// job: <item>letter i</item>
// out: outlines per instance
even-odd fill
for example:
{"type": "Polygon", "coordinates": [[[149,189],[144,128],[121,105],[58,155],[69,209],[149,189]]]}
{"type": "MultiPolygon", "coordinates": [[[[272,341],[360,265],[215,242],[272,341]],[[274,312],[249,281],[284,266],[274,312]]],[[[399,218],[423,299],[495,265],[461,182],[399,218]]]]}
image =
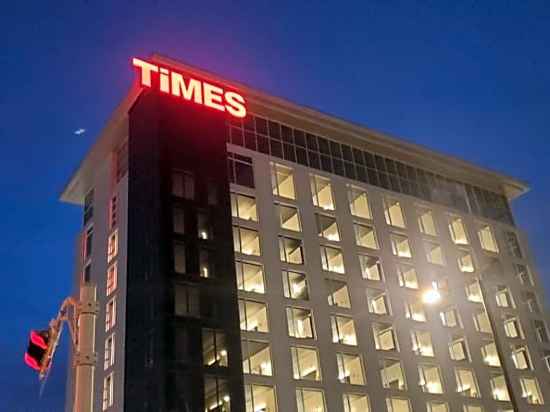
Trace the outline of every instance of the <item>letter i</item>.
{"type": "Polygon", "coordinates": [[[163,92],[168,93],[170,92],[169,77],[168,75],[169,73],[168,69],[164,68],[160,68],[160,90],[163,92]]]}

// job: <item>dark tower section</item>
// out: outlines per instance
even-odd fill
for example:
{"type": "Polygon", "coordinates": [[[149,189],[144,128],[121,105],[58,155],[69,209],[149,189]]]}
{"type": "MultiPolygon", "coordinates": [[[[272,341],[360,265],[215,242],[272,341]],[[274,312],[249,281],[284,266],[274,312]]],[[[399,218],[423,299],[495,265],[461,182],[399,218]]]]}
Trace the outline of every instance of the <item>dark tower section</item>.
{"type": "Polygon", "coordinates": [[[125,385],[125,411],[203,412],[205,408],[204,398],[208,398],[208,408],[219,403],[219,411],[245,412],[237,292],[234,262],[226,145],[225,114],[153,91],[144,91],[129,112],[128,279],[127,287],[125,385]]]}

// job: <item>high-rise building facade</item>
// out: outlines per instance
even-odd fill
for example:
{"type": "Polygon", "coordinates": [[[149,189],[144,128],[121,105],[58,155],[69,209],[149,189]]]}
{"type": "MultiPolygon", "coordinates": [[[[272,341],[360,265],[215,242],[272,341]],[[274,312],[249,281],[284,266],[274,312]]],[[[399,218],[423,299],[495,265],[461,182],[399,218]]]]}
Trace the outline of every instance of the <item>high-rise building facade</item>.
{"type": "MultiPolygon", "coordinates": [[[[83,205],[84,224],[78,240],[75,284],[96,283],[100,309],[95,334],[94,411],[269,412],[538,412],[550,409],[550,338],[543,289],[524,235],[515,224],[508,203],[528,190],[525,184],[517,180],[268,95],[159,55],[147,61],[134,61],[139,77],[64,190],[62,200],[83,205]]],[[[71,368],[67,396],[67,410],[71,410],[74,391],[71,368]]]]}

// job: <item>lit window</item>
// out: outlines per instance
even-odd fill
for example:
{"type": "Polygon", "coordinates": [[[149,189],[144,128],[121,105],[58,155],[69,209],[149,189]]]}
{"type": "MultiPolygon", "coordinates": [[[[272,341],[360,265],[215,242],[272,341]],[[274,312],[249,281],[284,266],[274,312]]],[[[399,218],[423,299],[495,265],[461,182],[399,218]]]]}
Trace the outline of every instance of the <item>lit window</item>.
{"type": "Polygon", "coordinates": [[[450,412],[449,409],[448,404],[445,402],[435,401],[431,401],[427,403],[427,412],[450,412]]]}
{"type": "Polygon", "coordinates": [[[400,257],[407,258],[411,258],[412,254],[408,238],[406,236],[393,233],[389,235],[392,247],[392,251],[393,255],[400,257]]]}
{"type": "Polygon", "coordinates": [[[467,298],[470,302],[481,303],[483,302],[483,298],[481,288],[478,280],[476,278],[465,285],[466,296],[467,298]]]}
{"type": "Polygon", "coordinates": [[[200,316],[200,308],[199,291],[197,287],[189,285],[175,285],[175,315],[182,316],[187,316],[196,317],[200,316]]]}
{"type": "Polygon", "coordinates": [[[515,368],[519,370],[527,370],[532,369],[530,357],[529,352],[527,346],[523,345],[518,346],[514,345],[511,349],[512,349],[512,358],[515,368]]]}
{"type": "Polygon", "coordinates": [[[481,347],[481,352],[484,363],[489,366],[496,367],[500,367],[501,365],[500,359],[495,342],[491,341],[489,342],[485,342],[481,347]]]}
{"type": "Polygon", "coordinates": [[[191,200],[194,198],[194,178],[192,174],[188,172],[180,171],[173,171],[172,176],[172,195],[183,198],[191,200]]]}
{"type": "Polygon", "coordinates": [[[108,331],[115,326],[116,320],[116,300],[113,296],[113,298],[107,302],[105,312],[105,329],[106,333],[108,331]]]}
{"type": "Polygon", "coordinates": [[[504,234],[508,251],[511,256],[521,259],[523,256],[520,246],[519,241],[515,232],[506,231],[504,234]]]}
{"type": "Polygon", "coordinates": [[[452,215],[449,218],[449,230],[451,238],[454,243],[458,245],[465,245],[469,244],[465,225],[462,218],[458,216],[452,215]]]}
{"type": "Polygon", "coordinates": [[[239,299],[239,307],[240,329],[244,331],[265,332],[269,332],[269,329],[267,313],[267,307],[265,303],[258,302],[247,300],[239,299]]]}
{"type": "Polygon", "coordinates": [[[411,331],[412,347],[414,353],[421,356],[428,357],[433,357],[434,353],[431,336],[431,332],[415,330],[411,331]]]}
{"type": "Polygon", "coordinates": [[[457,392],[463,396],[468,397],[475,398],[479,398],[480,396],[478,385],[473,371],[469,369],[459,368],[455,368],[455,375],[457,392]]]}
{"type": "Polygon", "coordinates": [[[326,412],[324,397],[323,391],[318,389],[313,389],[297,388],[296,390],[297,412],[326,412]]]}
{"type": "MultiPolygon", "coordinates": [[[[547,328],[544,321],[540,320],[535,320],[534,319],[533,324],[535,330],[535,334],[538,340],[543,343],[547,343],[549,342],[549,338],[547,328]]],[[[519,321],[515,320],[518,322],[518,329],[519,327],[519,321]]]]}
{"type": "Polygon", "coordinates": [[[83,252],[85,260],[87,260],[91,258],[93,247],[93,225],[86,230],[86,232],[84,240],[84,248],[83,252]]]}
{"type": "Polygon", "coordinates": [[[215,277],[216,273],[215,272],[215,265],[214,252],[206,249],[199,249],[199,275],[204,278],[208,278],[215,277]]]}
{"type": "Polygon", "coordinates": [[[502,285],[497,286],[496,299],[497,306],[504,308],[513,308],[514,304],[510,290],[506,287],[502,285]]]}
{"type": "Polygon", "coordinates": [[[424,246],[426,254],[427,261],[430,263],[440,265],[444,265],[445,263],[442,249],[440,245],[432,242],[424,241],[424,246]]]}
{"type": "Polygon", "coordinates": [[[327,287],[328,293],[328,301],[329,305],[344,308],[350,308],[351,306],[349,294],[347,285],[345,282],[331,279],[326,279],[325,282],[327,287]]]}
{"type": "Polygon", "coordinates": [[[232,216],[245,220],[257,222],[258,220],[256,200],[253,196],[249,196],[235,193],[231,193],[231,204],[232,216]]]}
{"type": "Polygon", "coordinates": [[[173,209],[173,229],[174,233],[180,234],[184,234],[185,232],[185,212],[183,208],[175,207],[173,209]]]}
{"type": "MultiPolygon", "coordinates": [[[[403,390],[407,390],[404,371],[400,361],[396,359],[383,359],[381,362],[381,368],[380,370],[383,387],[388,389],[403,390]]],[[[390,409],[393,411],[400,412],[402,409],[390,409]]]]}
{"type": "Polygon", "coordinates": [[[248,374],[268,376],[272,376],[272,363],[271,359],[270,346],[268,342],[265,342],[253,340],[243,339],[242,344],[243,373],[248,374]]]}
{"type": "Polygon", "coordinates": [[[323,238],[329,241],[340,241],[340,236],[337,223],[335,217],[320,214],[316,214],[316,218],[318,231],[318,235],[323,238]]]}
{"type": "Polygon", "coordinates": [[[277,405],[274,388],[271,386],[252,384],[253,385],[246,384],[244,388],[245,392],[246,412],[277,412],[277,405]]]}
{"type": "Polygon", "coordinates": [[[283,270],[282,272],[284,292],[284,297],[292,299],[296,299],[309,300],[309,295],[306,274],[291,271],[283,270]]]}
{"type": "Polygon", "coordinates": [[[114,334],[111,334],[110,336],[106,338],[104,348],[104,368],[105,370],[114,365],[115,357],[115,340],[114,334]]]}
{"type": "Polygon", "coordinates": [[[499,401],[510,401],[510,397],[508,392],[504,375],[500,374],[491,376],[490,381],[493,399],[499,401]]]}
{"type": "Polygon", "coordinates": [[[332,315],[331,319],[332,339],[333,343],[339,343],[353,346],[357,346],[357,340],[354,322],[352,318],[342,316],[332,315]]]}
{"type": "Polygon", "coordinates": [[[302,243],[301,239],[297,239],[281,236],[279,238],[280,257],[280,261],[293,264],[304,264],[304,257],[302,243]]]}
{"type": "Polygon", "coordinates": [[[343,256],[341,249],[332,247],[325,246],[321,246],[321,254],[322,266],[323,270],[328,271],[344,274],[345,270],[343,256]]]}
{"type": "Polygon", "coordinates": [[[361,394],[357,394],[345,393],[344,395],[343,393],[344,412],[371,412],[369,400],[367,395],[361,394]]]}
{"type": "Polygon", "coordinates": [[[337,362],[338,368],[338,379],[341,383],[345,383],[355,385],[365,385],[365,378],[362,363],[361,356],[354,354],[340,353],[336,353],[337,362]]]}
{"type": "Polygon", "coordinates": [[[411,402],[407,399],[403,398],[390,397],[392,398],[386,398],[386,404],[388,412],[412,412],[411,402]]]}
{"type": "Polygon", "coordinates": [[[117,225],[118,221],[117,222],[117,218],[118,200],[116,195],[112,195],[109,205],[109,228],[110,230],[114,229],[117,225]]]}
{"type": "Polygon", "coordinates": [[[405,228],[405,222],[404,217],[401,206],[400,201],[392,198],[384,198],[384,207],[385,219],[387,224],[393,226],[400,228],[405,228]]]}
{"type": "Polygon", "coordinates": [[[228,358],[226,338],[224,333],[218,330],[210,329],[202,329],[202,353],[203,365],[208,366],[228,367],[228,358]]]}
{"type": "Polygon", "coordinates": [[[452,338],[451,342],[449,344],[449,348],[450,358],[455,361],[462,361],[464,360],[469,361],[469,354],[466,341],[464,337],[457,336],[452,338]]]}
{"type": "Polygon", "coordinates": [[[231,409],[230,404],[230,396],[229,385],[226,379],[212,376],[206,376],[204,379],[204,399],[205,411],[226,412],[230,412],[231,409]]]}
{"type": "Polygon", "coordinates": [[[514,267],[516,275],[521,284],[525,286],[533,286],[533,282],[529,269],[526,265],[518,264],[514,264],[514,267]]]}
{"type": "Polygon", "coordinates": [[[520,377],[520,382],[522,390],[522,396],[528,404],[533,405],[543,405],[544,403],[540,389],[536,378],[532,377],[520,377]]]}
{"type": "Polygon", "coordinates": [[[528,291],[523,291],[521,294],[523,303],[528,310],[533,313],[541,313],[541,310],[536,294],[532,292],[528,291]]]}
{"type": "Polygon", "coordinates": [[[518,318],[514,317],[509,317],[504,320],[504,328],[506,336],[510,338],[520,338],[523,336],[523,332],[518,318]]]}
{"type": "Polygon", "coordinates": [[[452,307],[444,310],[440,312],[440,316],[443,326],[448,327],[461,327],[460,318],[459,314],[457,309],[452,307]]]}
{"type": "Polygon", "coordinates": [[[330,179],[316,175],[311,175],[310,180],[311,189],[312,193],[313,204],[316,206],[326,210],[334,210],[335,208],[333,197],[331,184],[330,179]]]}
{"type": "Polygon", "coordinates": [[[374,314],[381,315],[389,315],[390,311],[389,298],[386,292],[382,290],[367,288],[366,292],[367,296],[368,306],[369,312],[374,314]]]}
{"type": "Polygon", "coordinates": [[[379,246],[375,230],[373,226],[364,225],[364,224],[355,223],[354,227],[356,239],[356,244],[359,246],[368,248],[373,249],[379,249],[379,246]]]}
{"type": "Polygon", "coordinates": [[[117,255],[118,251],[118,230],[116,230],[109,236],[109,240],[107,242],[107,262],[110,262],[117,255]]]}
{"type": "Polygon", "coordinates": [[[483,225],[478,228],[478,236],[483,250],[494,253],[498,253],[499,251],[496,239],[490,226],[488,225],[483,225]]]}
{"type": "Polygon", "coordinates": [[[419,301],[412,302],[405,302],[406,308],[406,318],[419,322],[426,322],[427,319],[423,304],[419,301]]]}
{"type": "Polygon", "coordinates": [[[106,295],[108,296],[116,290],[117,284],[117,263],[116,261],[107,269],[106,286],[106,295]]]}
{"type": "Polygon", "coordinates": [[[355,186],[350,185],[348,191],[351,214],[357,217],[367,219],[372,219],[372,215],[367,194],[366,191],[355,186]]]}
{"type": "Polygon", "coordinates": [[[173,246],[174,260],[174,269],[176,273],[182,274],[186,273],[186,255],[185,244],[181,242],[174,242],[173,246]]]}
{"type": "Polygon", "coordinates": [[[297,379],[319,381],[321,380],[321,370],[317,350],[313,348],[297,347],[290,347],[293,370],[293,378],[297,379]]]}
{"type": "Polygon", "coordinates": [[[286,309],[288,328],[288,332],[289,336],[296,338],[314,338],[314,328],[313,319],[312,315],[311,310],[307,309],[291,307],[287,307],[286,309]]]}
{"type": "Polygon", "coordinates": [[[373,331],[375,343],[375,346],[377,350],[389,351],[398,350],[397,341],[394,328],[391,324],[383,323],[374,323],[373,326],[373,331]]]}
{"type": "Polygon", "coordinates": [[[278,216],[281,229],[292,231],[299,232],[301,231],[301,227],[298,209],[294,207],[281,204],[275,204],[276,212],[278,216]]]}
{"type": "Polygon", "coordinates": [[[295,191],[293,175],[293,170],[290,168],[276,163],[272,163],[271,166],[272,168],[271,173],[273,193],[274,195],[290,199],[295,199],[295,191]]]}
{"type": "Polygon", "coordinates": [[[209,216],[205,213],[197,213],[197,234],[198,238],[204,240],[208,240],[213,238],[212,229],[210,222],[209,216]]]}
{"type": "Polygon", "coordinates": [[[423,392],[434,394],[441,394],[444,392],[441,374],[439,367],[434,365],[427,365],[419,365],[418,369],[419,373],[419,384],[421,387],[423,392]]]}
{"type": "Polygon", "coordinates": [[[114,400],[114,372],[112,372],[104,378],[103,387],[103,399],[102,406],[103,410],[107,410],[109,407],[113,406],[114,400]]]}
{"type": "Polygon", "coordinates": [[[484,411],[483,407],[476,405],[464,405],[463,408],[463,412],[484,412],[484,411]]]}
{"type": "Polygon", "coordinates": [[[234,251],[240,253],[247,255],[251,255],[258,256],[261,254],[260,243],[260,239],[258,231],[242,227],[237,226],[233,226],[233,233],[234,251]]]}
{"type": "Polygon", "coordinates": [[[474,263],[472,254],[470,251],[466,250],[459,250],[458,253],[459,254],[457,259],[459,270],[464,273],[471,273],[475,271],[474,263]]]}
{"type": "Polygon", "coordinates": [[[478,332],[485,333],[492,333],[492,330],[490,322],[487,313],[482,310],[477,312],[473,315],[475,325],[478,332]]]}
{"type": "Polygon", "coordinates": [[[412,289],[418,289],[419,285],[416,271],[414,267],[408,265],[398,264],[397,269],[399,284],[402,287],[412,289]]]}
{"type": "Polygon", "coordinates": [[[361,255],[360,253],[359,257],[362,275],[364,279],[376,281],[383,281],[383,276],[382,266],[379,258],[374,256],[361,255]]]}
{"type": "Polygon", "coordinates": [[[422,233],[427,235],[436,236],[437,232],[433,216],[432,210],[424,207],[417,207],[417,216],[419,228],[422,233]]]}
{"type": "Polygon", "coordinates": [[[238,289],[248,292],[265,293],[264,276],[262,265],[238,261],[235,262],[238,289]]]}

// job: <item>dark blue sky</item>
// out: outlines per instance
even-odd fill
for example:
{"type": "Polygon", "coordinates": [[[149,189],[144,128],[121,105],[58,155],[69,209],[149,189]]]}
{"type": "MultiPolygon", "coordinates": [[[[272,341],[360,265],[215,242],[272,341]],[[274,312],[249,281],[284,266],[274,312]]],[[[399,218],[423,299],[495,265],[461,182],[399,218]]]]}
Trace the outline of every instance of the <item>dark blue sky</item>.
{"type": "Polygon", "coordinates": [[[41,401],[35,375],[21,362],[29,329],[45,326],[63,298],[69,293],[74,251],[73,242],[82,220],[77,207],[58,203],[58,195],[70,175],[129,86],[134,76],[129,63],[131,56],[146,56],[155,51],[183,60],[271,93],[402,137],[415,142],[527,180],[534,190],[513,204],[516,219],[530,237],[541,274],[550,288],[550,255],[545,248],[550,238],[550,175],[548,171],[550,115],[550,6],[548,1],[341,1],[244,2],[124,1],[19,1],[3,2],[0,18],[0,76],[3,80],[0,96],[0,177],[1,254],[3,282],[0,351],[0,409],[7,411],[61,411],[63,402],[66,359],[59,355],[41,401]],[[72,132],[81,127],[88,131],[79,137],[72,132]]]}

